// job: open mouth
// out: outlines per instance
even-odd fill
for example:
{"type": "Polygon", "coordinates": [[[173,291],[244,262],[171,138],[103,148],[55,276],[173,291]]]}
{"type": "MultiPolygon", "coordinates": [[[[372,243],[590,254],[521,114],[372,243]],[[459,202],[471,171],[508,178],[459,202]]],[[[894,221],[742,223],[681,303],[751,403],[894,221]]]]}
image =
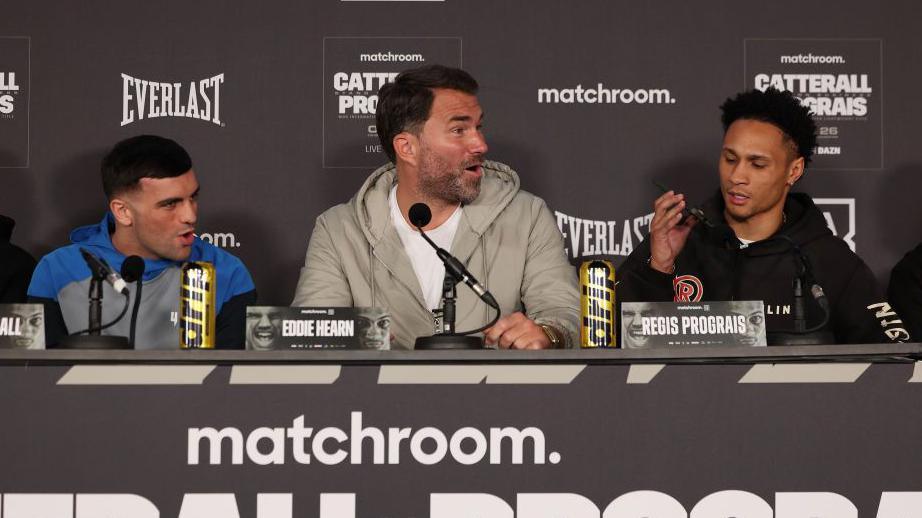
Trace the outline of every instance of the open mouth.
{"type": "Polygon", "coordinates": [[[466,171],[477,174],[482,174],[482,164],[478,163],[476,164],[470,165],[464,168],[466,171]]]}
{"type": "Polygon", "coordinates": [[[270,331],[257,331],[253,333],[254,337],[258,339],[258,340],[269,341],[274,339],[274,332],[270,331]]]}
{"type": "Polygon", "coordinates": [[[729,202],[735,205],[741,205],[746,203],[750,198],[750,196],[740,193],[732,191],[727,192],[727,197],[729,202]]]}
{"type": "Polygon", "coordinates": [[[628,333],[632,339],[639,342],[646,341],[649,337],[642,333],[642,328],[636,328],[630,327],[628,333]]]}
{"type": "Polygon", "coordinates": [[[181,244],[185,246],[191,246],[194,241],[194,231],[190,230],[188,232],[180,234],[179,237],[181,244]]]}

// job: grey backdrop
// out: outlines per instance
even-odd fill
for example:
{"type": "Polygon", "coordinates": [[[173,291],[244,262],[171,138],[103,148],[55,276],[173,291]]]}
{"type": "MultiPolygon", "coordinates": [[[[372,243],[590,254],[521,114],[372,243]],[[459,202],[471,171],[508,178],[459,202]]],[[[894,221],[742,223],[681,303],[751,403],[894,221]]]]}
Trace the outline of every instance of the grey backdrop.
{"type": "MultiPolygon", "coordinates": [[[[824,145],[837,154],[821,156],[798,187],[828,201],[823,207],[839,235],[849,238],[883,283],[896,260],[922,236],[917,175],[922,155],[916,123],[922,116],[918,95],[922,35],[915,26],[922,9],[908,0],[873,5],[854,0],[834,4],[792,2],[662,1],[651,3],[596,0],[578,2],[451,0],[439,2],[274,1],[248,4],[165,0],[160,2],[14,2],[3,5],[0,27],[0,210],[19,221],[13,239],[37,256],[65,243],[71,227],[99,221],[105,205],[98,178],[98,161],[114,142],[140,133],[155,133],[177,139],[190,150],[203,187],[199,231],[240,256],[250,267],[264,304],[289,304],[315,217],[328,206],[349,199],[375,164],[385,161],[377,149],[370,109],[379,78],[417,64],[439,62],[462,65],[481,81],[490,157],[512,165],[521,174],[525,188],[544,197],[557,214],[574,262],[599,252],[599,240],[583,240],[605,229],[603,252],[619,262],[625,254],[623,227],[629,224],[628,245],[635,246],[657,192],[649,180],[656,178],[700,201],[716,188],[716,157],[721,136],[717,106],[731,94],[754,85],[759,74],[830,74],[860,87],[852,92],[797,91],[800,96],[823,99],[836,109],[823,118],[824,145]],[[141,80],[179,84],[184,99],[191,83],[223,74],[223,82],[203,88],[221,123],[186,117],[138,118],[123,126],[125,95],[123,74],[141,80]],[[539,103],[539,89],[597,88],[598,84],[652,99],[643,89],[668,90],[663,103],[539,103]],[[820,55],[822,63],[784,63],[781,56],[820,55]]],[[[137,92],[129,88],[129,108],[137,112],[137,92]]]]}

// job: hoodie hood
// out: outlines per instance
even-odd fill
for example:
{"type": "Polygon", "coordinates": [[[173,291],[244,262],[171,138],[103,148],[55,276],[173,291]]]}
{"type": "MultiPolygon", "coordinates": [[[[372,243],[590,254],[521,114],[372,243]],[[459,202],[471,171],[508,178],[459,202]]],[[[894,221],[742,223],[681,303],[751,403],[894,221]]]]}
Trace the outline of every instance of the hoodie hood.
{"type": "MultiPolygon", "coordinates": [[[[832,235],[822,213],[816,206],[809,195],[802,193],[789,193],[784,206],[785,221],[776,233],[769,238],[752,244],[746,249],[747,255],[765,255],[790,252],[792,241],[801,247],[816,240],[832,235]]],[[[715,226],[709,227],[699,223],[699,227],[708,241],[729,248],[740,248],[740,243],[734,232],[726,222],[724,215],[724,200],[719,190],[715,195],[706,202],[701,208],[705,215],[715,226]]]]}
{"type": "MultiPolygon", "coordinates": [[[[464,205],[463,215],[472,230],[480,237],[513,199],[520,189],[520,181],[516,172],[505,164],[487,160],[482,164],[483,172],[480,188],[480,193],[474,202],[464,205]]],[[[388,197],[397,180],[396,166],[391,162],[374,171],[364,183],[350,204],[366,238],[373,246],[382,239],[390,223],[387,218],[373,218],[372,214],[389,214],[388,197]]]]}
{"type": "MultiPolygon", "coordinates": [[[[71,231],[70,238],[72,243],[86,249],[104,260],[117,272],[121,270],[122,263],[126,257],[113,246],[110,233],[114,232],[115,224],[114,217],[108,210],[102,220],[97,224],[78,227],[71,231]]],[[[181,264],[185,261],[175,261],[168,259],[150,259],[144,258],[145,270],[142,280],[147,281],[158,276],[165,270],[176,265],[181,264]]],[[[203,242],[196,236],[192,247],[192,251],[187,261],[208,260],[202,258],[203,252],[203,242]]]]}

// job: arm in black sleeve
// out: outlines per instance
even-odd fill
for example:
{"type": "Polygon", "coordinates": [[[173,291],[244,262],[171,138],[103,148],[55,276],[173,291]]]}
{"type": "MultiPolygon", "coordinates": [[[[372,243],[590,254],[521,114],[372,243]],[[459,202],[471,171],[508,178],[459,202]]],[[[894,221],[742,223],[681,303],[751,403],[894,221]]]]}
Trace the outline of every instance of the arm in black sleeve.
{"type": "Polygon", "coordinates": [[[243,349],[245,345],[246,307],[255,304],[258,295],[254,289],[250,291],[238,294],[225,302],[216,320],[216,349],[243,349]]]}
{"type": "Polygon", "coordinates": [[[849,280],[838,301],[832,301],[833,327],[836,340],[840,343],[883,343],[904,342],[909,340],[909,335],[902,320],[892,308],[878,288],[876,278],[864,262],[859,259],[849,280]]]}
{"type": "Polygon", "coordinates": [[[888,289],[888,297],[895,310],[901,315],[911,336],[917,341],[922,339],[922,244],[914,250],[907,254],[892,270],[888,289]]]}
{"type": "Polygon", "coordinates": [[[652,268],[649,264],[650,252],[648,240],[644,240],[629,256],[616,271],[618,283],[616,290],[616,295],[618,302],[651,302],[655,301],[666,302],[674,300],[673,275],[660,272],[652,268]]]}

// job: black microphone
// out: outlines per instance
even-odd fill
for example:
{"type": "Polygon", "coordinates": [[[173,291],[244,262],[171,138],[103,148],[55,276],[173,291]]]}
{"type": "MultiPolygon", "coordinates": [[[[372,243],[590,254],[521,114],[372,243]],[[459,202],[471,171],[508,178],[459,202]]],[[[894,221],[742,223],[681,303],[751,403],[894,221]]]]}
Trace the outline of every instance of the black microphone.
{"type": "Polygon", "coordinates": [[[438,256],[443,262],[447,271],[457,279],[461,280],[471,288],[484,302],[493,307],[498,309],[498,303],[489,291],[487,291],[465,267],[460,261],[445,250],[439,247],[423,232],[422,228],[431,221],[431,210],[425,203],[416,203],[410,207],[408,215],[411,223],[416,226],[422,236],[435,250],[438,256]]]}
{"type": "Polygon", "coordinates": [[[95,277],[106,281],[117,292],[126,296],[128,295],[127,284],[118,273],[113,270],[103,259],[96,256],[81,246],[80,251],[86,263],[95,277]]]}
{"type": "Polygon", "coordinates": [[[794,331],[772,333],[778,336],[775,340],[777,344],[806,345],[829,343],[833,343],[834,339],[828,331],[820,331],[828,324],[831,314],[829,301],[823,289],[816,280],[810,259],[797,242],[785,234],[778,234],[769,239],[786,242],[794,258],[795,266],[795,275],[793,280],[794,294],[794,331]],[[817,324],[808,328],[804,300],[805,291],[809,293],[822,311],[822,320],[817,324]]]}
{"type": "Polygon", "coordinates": [[[126,258],[123,262],[120,272],[122,278],[126,283],[134,282],[142,277],[145,271],[146,266],[144,261],[140,256],[133,255],[126,258]]]}
{"type": "Polygon", "coordinates": [[[135,335],[137,320],[142,293],[142,280],[146,265],[143,259],[137,255],[133,255],[128,257],[123,261],[121,269],[121,274],[124,280],[128,282],[137,282],[135,293],[135,298],[130,319],[129,340],[129,347],[133,348],[135,343],[135,335]]]}

